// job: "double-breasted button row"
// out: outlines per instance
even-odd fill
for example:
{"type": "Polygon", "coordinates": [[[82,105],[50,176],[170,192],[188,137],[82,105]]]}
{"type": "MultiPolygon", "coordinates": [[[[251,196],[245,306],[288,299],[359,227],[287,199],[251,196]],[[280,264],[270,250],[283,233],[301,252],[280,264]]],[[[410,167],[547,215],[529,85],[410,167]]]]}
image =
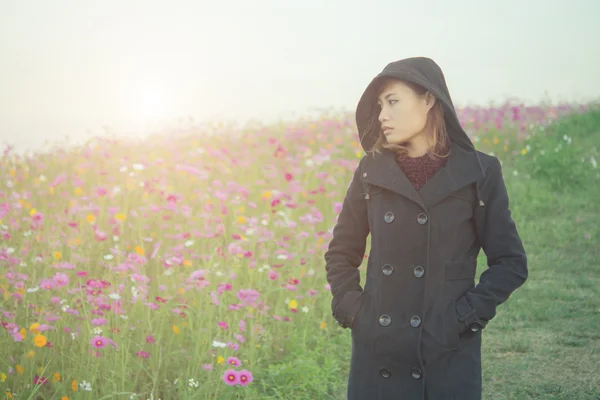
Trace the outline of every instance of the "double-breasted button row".
{"type": "MultiPolygon", "coordinates": [[[[395,220],[395,216],[393,212],[386,212],[384,216],[384,221],[387,223],[391,223],[395,220]]],[[[428,219],[427,215],[423,213],[419,213],[417,216],[417,222],[422,225],[426,223],[427,223],[428,219]]]]}
{"type": "MultiPolygon", "coordinates": [[[[394,269],[392,268],[394,267],[389,264],[385,264],[382,268],[382,273],[387,276],[391,275],[392,274],[394,269]]],[[[424,269],[422,266],[418,266],[414,268],[413,272],[415,277],[420,278],[424,275],[424,269]]]]}
{"type": "MultiPolygon", "coordinates": [[[[384,314],[379,317],[379,321],[380,325],[385,327],[390,325],[392,320],[390,316],[386,314],[384,314]]],[[[416,328],[420,325],[422,321],[420,317],[418,316],[413,316],[410,321],[411,326],[416,328]]]]}
{"type": "MultiPolygon", "coordinates": [[[[415,379],[420,379],[422,375],[422,371],[420,369],[415,367],[416,368],[412,368],[411,372],[411,376],[415,379]]],[[[381,368],[380,371],[380,375],[385,379],[386,379],[390,378],[392,373],[390,369],[388,368],[381,368]]]]}

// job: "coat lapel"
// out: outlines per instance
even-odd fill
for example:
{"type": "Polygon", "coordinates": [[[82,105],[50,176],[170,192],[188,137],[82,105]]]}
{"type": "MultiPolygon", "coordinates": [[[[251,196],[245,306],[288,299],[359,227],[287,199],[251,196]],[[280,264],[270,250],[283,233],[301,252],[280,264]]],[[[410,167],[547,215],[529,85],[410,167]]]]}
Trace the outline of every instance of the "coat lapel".
{"type": "Polygon", "coordinates": [[[467,151],[452,141],[451,153],[445,166],[429,179],[419,191],[415,189],[395,159],[395,155],[392,151],[385,149],[374,158],[369,155],[364,162],[362,178],[364,182],[390,190],[407,198],[426,209],[430,208],[457,190],[478,180],[484,176],[480,168],[477,156],[474,151],[467,151]]]}

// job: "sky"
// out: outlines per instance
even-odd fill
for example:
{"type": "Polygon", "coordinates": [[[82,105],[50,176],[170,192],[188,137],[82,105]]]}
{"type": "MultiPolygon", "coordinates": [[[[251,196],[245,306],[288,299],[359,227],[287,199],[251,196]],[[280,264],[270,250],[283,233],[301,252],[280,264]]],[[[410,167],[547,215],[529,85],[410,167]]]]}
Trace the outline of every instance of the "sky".
{"type": "Polygon", "coordinates": [[[140,136],[189,116],[197,122],[220,119],[242,123],[252,118],[267,121],[313,115],[317,110],[353,111],[369,81],[391,61],[413,56],[429,56],[442,66],[455,106],[499,104],[513,97],[526,104],[542,102],[584,102],[600,98],[600,0],[516,0],[494,1],[472,0],[369,0],[229,0],[225,1],[187,0],[158,1],[102,0],[0,0],[0,149],[10,143],[19,151],[36,150],[67,138],[72,145],[102,133],[106,125],[123,136],[140,136]]]}

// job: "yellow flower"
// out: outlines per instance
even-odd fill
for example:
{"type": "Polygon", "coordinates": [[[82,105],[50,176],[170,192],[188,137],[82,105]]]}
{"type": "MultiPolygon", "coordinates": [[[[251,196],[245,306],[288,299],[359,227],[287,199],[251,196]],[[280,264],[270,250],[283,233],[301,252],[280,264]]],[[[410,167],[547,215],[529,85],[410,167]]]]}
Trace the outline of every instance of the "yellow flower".
{"type": "Polygon", "coordinates": [[[328,325],[324,322],[323,321],[320,325],[320,328],[323,329],[328,325]]]}
{"type": "Polygon", "coordinates": [[[120,213],[116,214],[114,218],[119,221],[121,222],[126,220],[126,215],[123,213],[120,213]]]}
{"type": "Polygon", "coordinates": [[[24,369],[23,366],[19,365],[16,365],[15,368],[18,374],[20,375],[24,373],[24,369]]]}
{"type": "Polygon", "coordinates": [[[220,364],[222,364],[224,362],[224,358],[221,356],[220,355],[217,359],[217,363],[220,364]]]}
{"type": "Polygon", "coordinates": [[[23,339],[26,339],[27,332],[25,328],[21,328],[20,332],[23,339]]]}
{"type": "Polygon", "coordinates": [[[191,260],[184,260],[183,263],[184,266],[188,267],[192,265],[192,264],[191,260]]]}
{"type": "Polygon", "coordinates": [[[61,376],[59,372],[55,372],[53,375],[52,380],[54,382],[60,382],[61,380],[61,376]]]}
{"type": "Polygon", "coordinates": [[[41,334],[39,334],[34,337],[34,342],[35,346],[40,347],[40,348],[45,346],[47,344],[47,340],[45,336],[41,334]]]}
{"type": "Polygon", "coordinates": [[[525,148],[524,147],[521,151],[522,156],[523,155],[526,155],[527,153],[527,149],[525,148]]]}
{"type": "Polygon", "coordinates": [[[8,388],[6,392],[7,399],[13,399],[13,395],[8,391],[8,388]]]}
{"type": "Polygon", "coordinates": [[[75,392],[77,391],[77,382],[76,380],[72,380],[71,385],[72,391],[75,392]]]}
{"type": "Polygon", "coordinates": [[[68,400],[70,399],[66,396],[63,396],[62,395],[61,400],[68,400]]]}
{"type": "Polygon", "coordinates": [[[296,309],[298,305],[296,300],[291,300],[289,303],[289,308],[292,309],[296,309]]]}
{"type": "Polygon", "coordinates": [[[504,151],[508,151],[508,147],[506,144],[504,147],[504,151]]]}
{"type": "Polygon", "coordinates": [[[32,208],[29,213],[30,213],[30,216],[34,216],[36,213],[37,212],[35,208],[32,208]]]}
{"type": "Polygon", "coordinates": [[[178,325],[173,325],[173,327],[172,327],[175,334],[180,334],[180,331],[178,327],[176,326],[178,325]]]}
{"type": "Polygon", "coordinates": [[[51,186],[48,190],[49,194],[53,195],[55,192],[54,188],[52,187],[51,186]]]}
{"type": "Polygon", "coordinates": [[[240,213],[244,213],[245,212],[245,208],[244,206],[240,206],[238,209],[239,214],[240,213]]]}
{"type": "Polygon", "coordinates": [[[58,261],[58,260],[62,259],[62,253],[60,251],[56,251],[53,253],[54,259],[58,261]]]}
{"type": "Polygon", "coordinates": [[[237,222],[240,224],[242,224],[246,222],[246,220],[244,216],[240,216],[237,218],[237,222]]]}
{"type": "Polygon", "coordinates": [[[27,355],[27,358],[30,359],[33,357],[34,357],[35,353],[33,350],[30,350],[27,355]]]}
{"type": "Polygon", "coordinates": [[[144,249],[142,247],[138,246],[136,246],[135,249],[135,251],[138,255],[143,256],[144,254],[144,249]]]}
{"type": "Polygon", "coordinates": [[[185,289],[183,288],[179,288],[178,291],[179,294],[183,294],[185,293],[185,289]]]}
{"type": "Polygon", "coordinates": [[[272,192],[270,191],[265,191],[267,192],[263,192],[262,197],[264,199],[270,199],[272,196],[272,192]]]}
{"type": "Polygon", "coordinates": [[[499,143],[499,139],[498,137],[494,137],[493,140],[493,144],[497,144],[499,143]]]}
{"type": "Polygon", "coordinates": [[[80,196],[83,192],[83,191],[80,187],[76,187],[75,191],[75,195],[78,196],[80,196]]]}
{"type": "Polygon", "coordinates": [[[0,382],[5,382],[7,378],[7,375],[4,373],[0,373],[0,382]]]}
{"type": "Polygon", "coordinates": [[[93,214],[88,214],[86,217],[87,222],[91,224],[93,224],[95,222],[96,218],[93,214]]]}

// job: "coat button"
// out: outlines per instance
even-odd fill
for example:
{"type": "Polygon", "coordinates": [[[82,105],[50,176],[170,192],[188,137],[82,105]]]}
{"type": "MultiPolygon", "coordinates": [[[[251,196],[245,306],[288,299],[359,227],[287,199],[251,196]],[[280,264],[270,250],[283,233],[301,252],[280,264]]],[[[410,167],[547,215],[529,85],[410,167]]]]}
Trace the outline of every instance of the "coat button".
{"type": "Polygon", "coordinates": [[[393,222],[394,218],[395,218],[393,213],[391,212],[387,212],[384,217],[384,219],[386,223],[390,223],[393,222]]]}
{"type": "Polygon", "coordinates": [[[388,276],[392,274],[393,270],[393,267],[391,265],[387,264],[385,264],[382,269],[384,275],[388,276]]]}
{"type": "Polygon", "coordinates": [[[411,319],[411,326],[414,327],[418,327],[420,325],[421,321],[420,317],[416,316],[413,316],[411,319]]]}
{"type": "Polygon", "coordinates": [[[386,326],[390,325],[391,321],[391,318],[387,315],[383,314],[385,315],[380,316],[379,321],[380,325],[385,326],[386,326]]]}
{"type": "Polygon", "coordinates": [[[363,177],[366,177],[367,175],[366,171],[365,173],[362,174],[363,177]]]}
{"type": "Polygon", "coordinates": [[[422,374],[421,370],[417,368],[413,368],[411,372],[412,377],[415,379],[420,379],[422,374]]]}
{"type": "Polygon", "coordinates": [[[426,214],[422,213],[420,213],[419,215],[418,213],[417,219],[418,223],[422,225],[426,223],[428,218],[426,214]]]}
{"type": "Polygon", "coordinates": [[[380,373],[382,377],[386,379],[390,377],[391,376],[391,372],[390,370],[386,368],[382,368],[381,370],[380,368],[380,373]]]}
{"type": "Polygon", "coordinates": [[[418,278],[422,277],[424,274],[424,268],[421,266],[416,266],[414,270],[414,275],[418,278]]]}

